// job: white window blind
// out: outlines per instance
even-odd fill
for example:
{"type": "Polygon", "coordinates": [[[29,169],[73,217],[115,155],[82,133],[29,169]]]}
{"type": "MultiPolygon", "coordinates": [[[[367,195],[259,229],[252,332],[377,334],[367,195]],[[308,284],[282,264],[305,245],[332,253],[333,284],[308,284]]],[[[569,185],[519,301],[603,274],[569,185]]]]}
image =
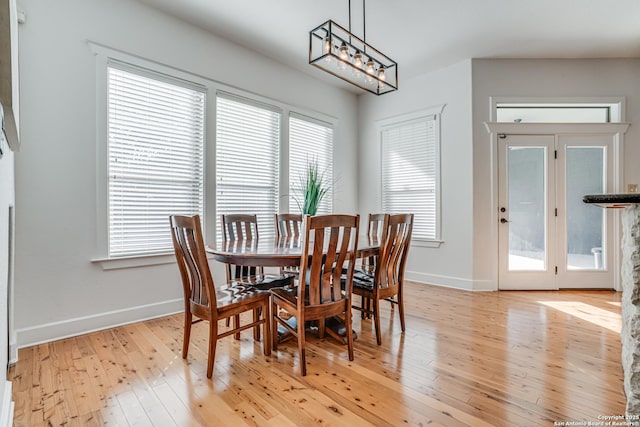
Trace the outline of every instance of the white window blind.
{"type": "Polygon", "coordinates": [[[289,185],[290,189],[289,208],[289,213],[300,213],[304,198],[301,181],[305,179],[308,162],[317,162],[318,171],[323,177],[324,181],[328,186],[328,190],[318,208],[317,214],[327,214],[332,213],[333,187],[333,129],[332,125],[291,113],[289,120],[289,185]]]}
{"type": "Polygon", "coordinates": [[[439,238],[438,198],[439,184],[439,136],[437,115],[430,116],[385,126],[381,131],[382,147],[382,207],[384,212],[395,213],[414,213],[413,240],[435,240],[439,238]]]}
{"type": "Polygon", "coordinates": [[[147,254],[169,253],[173,250],[168,217],[172,214],[190,215],[203,213],[203,179],[205,95],[204,91],[179,80],[130,67],[124,64],[110,63],[108,67],[108,193],[109,215],[109,257],[116,257],[147,254]]]}
{"type": "Polygon", "coordinates": [[[259,236],[266,237],[275,235],[273,216],[278,210],[279,156],[280,126],[281,114],[276,108],[220,92],[217,97],[216,152],[216,229],[218,240],[221,240],[220,214],[256,214],[258,219],[259,236]]]}

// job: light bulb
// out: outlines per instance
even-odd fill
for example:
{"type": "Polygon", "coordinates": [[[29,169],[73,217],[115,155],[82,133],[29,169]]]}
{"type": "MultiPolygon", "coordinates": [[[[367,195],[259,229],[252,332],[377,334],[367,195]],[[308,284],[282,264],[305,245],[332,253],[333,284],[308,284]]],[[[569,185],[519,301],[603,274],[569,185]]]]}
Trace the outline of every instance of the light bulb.
{"type": "Polygon", "coordinates": [[[371,84],[375,81],[373,77],[375,73],[375,68],[374,61],[370,59],[369,60],[366,65],[366,71],[367,75],[366,79],[367,83],[371,84]]]}
{"type": "Polygon", "coordinates": [[[348,67],[347,66],[346,62],[349,60],[349,56],[348,49],[344,41],[339,49],[339,55],[340,61],[338,61],[338,67],[340,70],[344,70],[348,67]]]}
{"type": "Polygon", "coordinates": [[[375,68],[374,61],[370,59],[369,60],[366,64],[366,72],[371,75],[373,75],[375,72],[375,68]]]}
{"type": "MultiPolygon", "coordinates": [[[[323,43],[323,54],[330,54],[332,45],[331,46],[331,41],[330,37],[325,37],[323,43]]],[[[328,56],[327,57],[326,59],[328,60],[332,57],[328,56]]]]}
{"type": "Polygon", "coordinates": [[[343,43],[340,48],[339,51],[339,55],[340,59],[344,61],[348,61],[349,54],[348,53],[348,49],[345,43],[343,43]]]}
{"type": "Polygon", "coordinates": [[[378,71],[378,79],[382,81],[385,81],[386,79],[385,71],[384,68],[380,67],[380,69],[378,71]]]}
{"type": "Polygon", "coordinates": [[[356,52],[353,57],[353,63],[354,67],[351,69],[352,73],[352,74],[357,80],[361,80],[363,77],[363,72],[361,71],[364,67],[363,54],[356,50],[356,52]]]}
{"type": "Polygon", "coordinates": [[[354,56],[354,60],[353,61],[354,65],[358,68],[362,68],[364,63],[363,62],[363,56],[358,50],[354,56]]]}

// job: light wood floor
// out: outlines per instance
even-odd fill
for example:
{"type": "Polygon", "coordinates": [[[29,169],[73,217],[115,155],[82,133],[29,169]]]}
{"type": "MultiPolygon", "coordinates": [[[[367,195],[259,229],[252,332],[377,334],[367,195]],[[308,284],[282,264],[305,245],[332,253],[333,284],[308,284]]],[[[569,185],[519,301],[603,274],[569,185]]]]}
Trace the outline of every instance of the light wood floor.
{"type": "Polygon", "coordinates": [[[396,313],[384,302],[382,313],[383,346],[376,346],[371,321],[362,321],[354,310],[354,329],[358,332],[353,363],[347,360],[346,348],[329,338],[320,340],[308,334],[308,377],[300,377],[295,341],[281,345],[278,353],[266,358],[248,330],[238,342],[230,337],[219,342],[213,381],[206,380],[206,322],[194,325],[188,361],[181,359],[182,315],[171,316],[19,350],[19,362],[9,370],[15,404],[15,426],[65,425],[156,426],[233,426],[256,425],[291,426],[323,425],[346,426],[368,425],[519,426],[554,426],[554,422],[579,421],[598,421],[598,416],[623,415],[625,402],[620,361],[620,295],[613,292],[510,292],[470,293],[408,282],[407,331],[403,336],[396,313]]]}

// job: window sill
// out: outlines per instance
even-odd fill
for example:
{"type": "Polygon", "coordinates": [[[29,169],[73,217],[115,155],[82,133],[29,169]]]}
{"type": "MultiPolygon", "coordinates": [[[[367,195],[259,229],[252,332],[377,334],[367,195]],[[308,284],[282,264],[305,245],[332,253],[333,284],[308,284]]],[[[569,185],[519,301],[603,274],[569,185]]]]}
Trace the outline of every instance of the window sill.
{"type": "Polygon", "coordinates": [[[439,248],[442,243],[444,243],[444,241],[440,240],[421,240],[415,241],[415,240],[411,242],[412,247],[413,246],[418,247],[435,248],[439,248]]]}
{"type": "Polygon", "coordinates": [[[144,255],[115,258],[106,258],[92,259],[91,262],[100,265],[103,270],[110,270],[132,268],[166,264],[175,263],[175,254],[157,254],[155,255],[144,255]]]}

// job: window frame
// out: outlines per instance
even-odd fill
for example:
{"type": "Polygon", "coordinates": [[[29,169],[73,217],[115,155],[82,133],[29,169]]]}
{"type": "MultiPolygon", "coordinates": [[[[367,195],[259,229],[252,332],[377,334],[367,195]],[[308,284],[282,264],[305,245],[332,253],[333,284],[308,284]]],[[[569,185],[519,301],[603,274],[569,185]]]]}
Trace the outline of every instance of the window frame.
{"type": "Polygon", "coordinates": [[[434,214],[436,219],[435,224],[435,238],[430,238],[418,237],[412,234],[412,246],[438,248],[444,241],[442,237],[441,170],[441,146],[442,142],[441,135],[441,117],[446,104],[442,104],[425,109],[384,119],[377,122],[377,132],[379,145],[380,161],[380,210],[383,211],[384,189],[384,184],[383,165],[384,161],[383,152],[383,130],[391,128],[406,123],[422,119],[429,120],[431,116],[435,124],[435,202],[434,214]]]}
{"type": "Polygon", "coordinates": [[[173,263],[175,259],[174,253],[158,254],[146,254],[109,257],[109,224],[108,135],[108,70],[109,62],[113,61],[148,71],[150,75],[166,76],[174,80],[181,80],[190,85],[202,87],[205,93],[204,144],[204,214],[206,218],[208,205],[207,186],[207,177],[210,165],[210,146],[209,113],[211,106],[211,99],[208,81],[192,74],[129,54],[88,40],[89,47],[96,57],[95,65],[96,75],[96,216],[96,251],[94,257],[90,261],[100,266],[103,270],[107,270],[173,263]]]}
{"type": "Polygon", "coordinates": [[[555,106],[605,106],[609,108],[609,123],[620,123],[625,121],[626,115],[626,97],[545,97],[517,97],[489,96],[490,106],[490,115],[489,122],[497,122],[497,115],[498,105],[510,104],[513,105],[546,106],[550,107],[555,106]]]}

